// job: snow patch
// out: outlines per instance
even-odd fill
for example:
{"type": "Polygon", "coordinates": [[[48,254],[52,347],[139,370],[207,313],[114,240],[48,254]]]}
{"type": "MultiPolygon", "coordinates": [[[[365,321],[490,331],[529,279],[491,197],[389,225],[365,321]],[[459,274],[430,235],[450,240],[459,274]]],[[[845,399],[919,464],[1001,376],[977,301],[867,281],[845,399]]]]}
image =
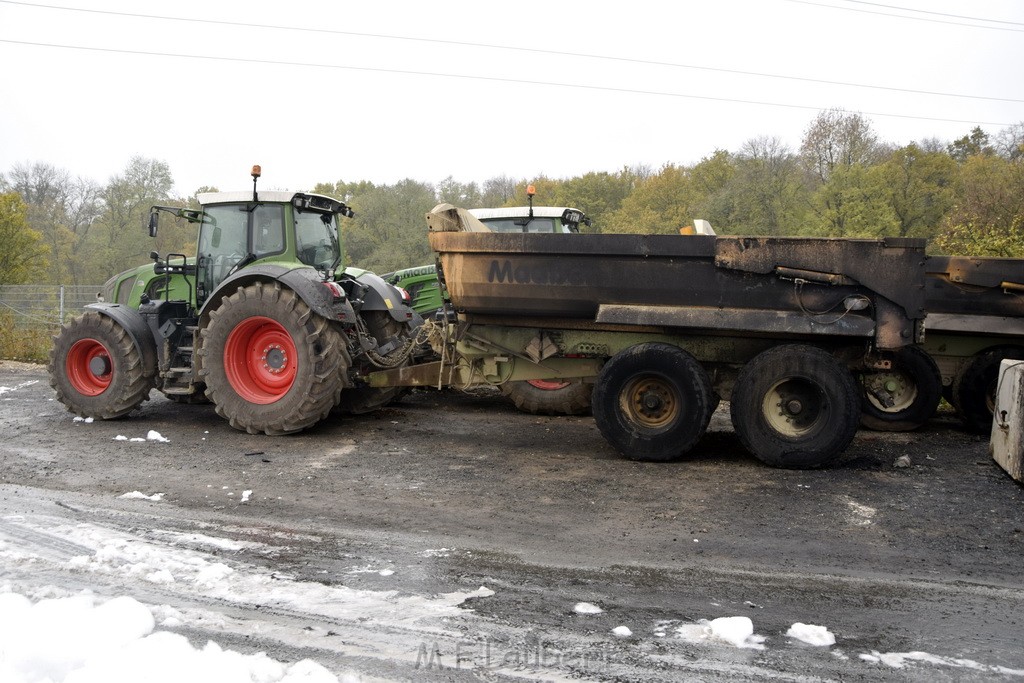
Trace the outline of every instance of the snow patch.
{"type": "Polygon", "coordinates": [[[864,661],[872,663],[880,663],[893,668],[902,669],[910,662],[917,662],[941,666],[960,668],[983,672],[1001,674],[999,675],[1024,677],[1024,670],[982,664],[973,660],[939,656],[920,651],[900,653],[881,653],[873,651],[869,654],[860,654],[859,658],[864,661]]]}
{"type": "Polygon", "coordinates": [[[579,602],[574,607],[574,612],[581,614],[598,614],[603,612],[603,609],[596,605],[586,602],[579,602]]]}
{"type": "Polygon", "coordinates": [[[253,492],[252,490],[244,490],[240,499],[240,503],[245,503],[249,501],[250,497],[253,492]]]}
{"type": "Polygon", "coordinates": [[[160,433],[154,430],[149,430],[146,437],[147,442],[148,441],[167,443],[171,441],[167,438],[163,437],[160,433]]]}
{"type": "Polygon", "coordinates": [[[801,623],[797,622],[792,625],[785,635],[813,646],[829,646],[834,645],[836,641],[835,637],[826,627],[801,623]]]}
{"type": "Polygon", "coordinates": [[[849,509],[847,520],[850,525],[864,527],[869,526],[873,523],[875,515],[877,514],[877,509],[859,503],[848,496],[843,496],[842,499],[849,509]]]}
{"type": "Polygon", "coordinates": [[[82,422],[88,424],[94,423],[94,417],[86,417],[76,416],[73,418],[73,422],[82,422]]]}
{"type": "Polygon", "coordinates": [[[142,499],[157,502],[162,500],[165,494],[166,493],[156,493],[152,495],[147,495],[137,490],[117,496],[118,498],[125,499],[142,499]]]}
{"type": "Polygon", "coordinates": [[[0,386],[0,395],[11,392],[37,384],[39,380],[32,380],[20,383],[12,387],[0,386]]]}
{"type": "MultiPolygon", "coordinates": [[[[263,683],[338,683],[338,678],[316,662],[304,660],[288,666],[261,654],[247,655],[224,649],[210,640],[201,650],[193,647],[184,636],[155,630],[155,615],[144,605],[131,597],[121,596],[99,604],[93,595],[84,594],[67,598],[45,599],[35,603],[16,593],[0,594],[0,641],[4,644],[3,657],[0,661],[0,679],[8,683],[62,682],[89,683],[125,683],[143,678],[165,681],[209,680],[256,681],[263,683]]],[[[163,622],[177,617],[168,615],[163,622]]]]}
{"type": "Polygon", "coordinates": [[[619,637],[628,637],[632,636],[632,631],[627,627],[623,625],[615,628],[612,631],[613,634],[619,637]]]}

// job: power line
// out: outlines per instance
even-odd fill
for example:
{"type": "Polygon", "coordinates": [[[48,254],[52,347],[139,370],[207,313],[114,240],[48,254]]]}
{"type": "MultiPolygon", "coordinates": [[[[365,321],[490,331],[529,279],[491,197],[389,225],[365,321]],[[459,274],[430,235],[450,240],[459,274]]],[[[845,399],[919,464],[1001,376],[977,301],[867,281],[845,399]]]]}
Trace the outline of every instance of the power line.
{"type": "MultiPolygon", "coordinates": [[[[1016,32],[1024,32],[1024,28],[1014,28],[998,26],[989,26],[921,17],[910,16],[881,11],[837,6],[809,0],[784,0],[794,3],[844,11],[877,15],[933,23],[990,30],[1016,32]]],[[[871,4],[876,6],[911,12],[925,12],[920,10],[914,10],[898,7],[865,2],[864,4],[871,4]]],[[[998,22],[1019,25],[1024,25],[1016,22],[998,22]]],[[[984,19],[978,19],[978,21],[995,21],[984,19]]],[[[860,0],[845,0],[843,1],[855,2],[860,0]]]]}
{"type": "MultiPolygon", "coordinates": [[[[0,43],[62,49],[142,56],[165,57],[224,62],[247,63],[277,66],[294,66],[308,68],[330,69],[481,81],[542,86],[679,98],[816,111],[828,108],[813,106],[709,96],[659,91],[511,78],[384,68],[234,57],[142,51],[58,44],[0,39],[0,43]]],[[[866,115],[924,121],[1008,127],[1014,123],[977,121],[876,112],[859,112],[866,115]]]]}
{"type": "MultiPolygon", "coordinates": [[[[623,63],[694,70],[792,81],[922,95],[1012,103],[1024,103],[1024,99],[1019,99],[932,91],[794,76],[651,60],[536,48],[383,34],[291,26],[282,26],[245,22],[155,15],[21,2],[17,0],[0,0],[0,3],[47,9],[147,19],[262,29],[266,30],[303,32],[445,45],[589,59],[595,59],[623,63]]],[[[801,0],[788,1],[840,9],[845,9],[801,0]]]]}
{"type": "Polygon", "coordinates": [[[862,0],[841,0],[839,1],[855,4],[867,5],[889,9],[916,13],[975,21],[1003,24],[1018,26],[1024,26],[1024,22],[1017,22],[959,15],[896,6],[862,0]]]}

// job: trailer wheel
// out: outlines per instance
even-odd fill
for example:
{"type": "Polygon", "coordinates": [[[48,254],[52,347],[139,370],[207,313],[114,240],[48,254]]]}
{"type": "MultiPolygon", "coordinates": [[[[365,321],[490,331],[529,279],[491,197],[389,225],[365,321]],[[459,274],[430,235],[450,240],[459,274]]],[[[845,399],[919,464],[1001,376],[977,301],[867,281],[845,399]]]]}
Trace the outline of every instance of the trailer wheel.
{"type": "Polygon", "coordinates": [[[239,289],[210,314],[210,322],[202,332],[202,375],[207,387],[206,394],[215,405],[217,413],[228,420],[232,427],[254,434],[280,435],[300,431],[323,419],[338,401],[347,364],[340,336],[323,317],[314,314],[296,294],[276,283],[257,283],[239,289]]]}
{"type": "Polygon", "coordinates": [[[644,343],[627,348],[614,356],[604,365],[594,387],[592,408],[597,426],[605,438],[628,459],[644,461],[668,461],[680,458],[701,439],[710,419],[714,394],[706,371],[689,353],[675,346],[659,343],[644,343]]]}
{"type": "MultiPolygon", "coordinates": [[[[363,414],[377,410],[396,401],[410,390],[406,387],[380,387],[358,386],[343,389],[337,408],[338,412],[352,414],[363,414]]],[[[368,330],[379,344],[396,337],[406,342],[411,335],[406,325],[397,321],[386,311],[368,311],[363,314],[368,330]]],[[[367,363],[366,372],[374,371],[375,367],[367,363]]],[[[405,360],[396,367],[408,365],[409,361],[405,360]]]]}
{"type": "Polygon", "coordinates": [[[1024,348],[1013,346],[1002,346],[987,350],[976,355],[961,369],[953,383],[953,402],[967,428],[978,433],[988,433],[991,429],[996,390],[998,384],[1000,363],[1002,359],[1024,359],[1024,348]]]}
{"type": "Polygon", "coordinates": [[[136,347],[127,331],[112,318],[93,311],[88,311],[63,326],[54,340],[54,345],[49,356],[48,368],[51,386],[55,389],[57,399],[70,411],[80,416],[107,419],[120,417],[132,411],[147,399],[153,386],[153,380],[145,374],[141,352],[136,347]]]}
{"type": "Polygon", "coordinates": [[[761,461],[771,466],[795,468],[812,468],[824,466],[837,458],[853,439],[860,418],[860,402],[855,381],[846,367],[825,351],[812,346],[794,344],[775,347],[762,352],[741,369],[732,393],[731,416],[734,428],[744,446],[761,461]]]}
{"type": "Polygon", "coordinates": [[[502,394],[509,398],[520,411],[536,414],[559,415],[584,415],[590,412],[593,385],[579,381],[553,380],[528,380],[507,382],[498,387],[502,394]]]}
{"type": "Polygon", "coordinates": [[[935,361],[924,350],[911,346],[903,348],[891,355],[892,368],[886,371],[866,372],[861,375],[862,401],[861,425],[879,431],[907,431],[915,429],[926,423],[934,414],[942,397],[941,373],[935,361]]]}

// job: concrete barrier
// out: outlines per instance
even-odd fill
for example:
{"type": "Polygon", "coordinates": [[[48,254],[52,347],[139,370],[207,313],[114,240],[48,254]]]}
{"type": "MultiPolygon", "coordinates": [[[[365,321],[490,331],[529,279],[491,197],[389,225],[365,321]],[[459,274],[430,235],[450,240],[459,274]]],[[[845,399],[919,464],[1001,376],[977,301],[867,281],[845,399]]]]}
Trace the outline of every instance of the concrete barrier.
{"type": "Polygon", "coordinates": [[[1024,360],[1002,360],[999,371],[990,441],[990,452],[994,460],[1015,480],[1024,483],[1024,360]]]}

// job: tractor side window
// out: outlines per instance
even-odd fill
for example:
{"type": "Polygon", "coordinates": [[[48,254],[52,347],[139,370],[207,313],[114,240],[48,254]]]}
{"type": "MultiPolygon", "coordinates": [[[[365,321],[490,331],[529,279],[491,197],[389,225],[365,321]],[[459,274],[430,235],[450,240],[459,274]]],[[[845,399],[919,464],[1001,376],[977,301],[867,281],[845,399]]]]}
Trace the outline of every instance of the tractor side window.
{"type": "Polygon", "coordinates": [[[205,211],[205,219],[201,230],[198,248],[201,274],[200,281],[206,294],[211,293],[233,268],[248,252],[247,238],[249,213],[244,205],[235,205],[227,204],[208,207],[205,211]]]}
{"type": "Polygon", "coordinates": [[[283,206],[279,205],[259,205],[254,212],[254,255],[259,258],[284,251],[285,245],[283,206]]]}
{"type": "Polygon", "coordinates": [[[333,215],[310,211],[296,211],[295,223],[296,227],[296,247],[298,259],[307,265],[319,268],[327,268],[332,266],[339,257],[339,246],[336,236],[336,223],[333,215]]]}

